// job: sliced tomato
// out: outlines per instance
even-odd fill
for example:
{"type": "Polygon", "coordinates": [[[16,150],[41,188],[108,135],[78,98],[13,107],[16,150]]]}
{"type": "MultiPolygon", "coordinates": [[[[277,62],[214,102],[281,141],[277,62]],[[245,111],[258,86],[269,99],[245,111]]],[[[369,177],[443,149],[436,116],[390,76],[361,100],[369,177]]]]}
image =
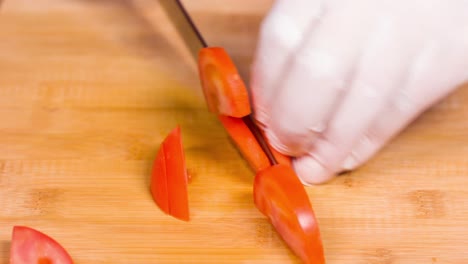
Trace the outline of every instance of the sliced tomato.
{"type": "Polygon", "coordinates": [[[188,175],[186,167],[184,152],[182,143],[181,130],[179,126],[178,126],[170,132],[161,145],[154,162],[150,187],[153,198],[162,211],[181,220],[189,221],[190,217],[189,215],[188,194],[187,188],[188,182],[188,175]]]}
{"type": "Polygon", "coordinates": [[[304,187],[295,174],[291,166],[291,159],[270,147],[271,151],[280,164],[272,166],[267,156],[243,119],[251,113],[250,103],[247,90],[234,64],[224,49],[217,47],[209,47],[201,50],[199,54],[198,66],[202,87],[209,110],[217,115],[230,137],[245,159],[256,173],[254,188],[254,200],[258,209],[267,216],[280,235],[293,251],[306,263],[323,264],[325,262],[322,244],[318,227],[311,205],[304,187]]]}
{"type": "MultiPolygon", "coordinates": [[[[220,115],[218,118],[227,132],[230,137],[244,158],[254,171],[258,172],[265,169],[269,167],[270,165],[268,158],[255,138],[253,134],[245,123],[242,118],[237,118],[228,116],[224,116],[220,115]]],[[[282,154],[270,147],[271,150],[278,162],[278,163],[283,164],[290,165],[291,162],[290,158],[282,154]]]]}
{"type": "Polygon", "coordinates": [[[164,144],[162,144],[157,154],[156,158],[154,162],[151,181],[150,187],[153,198],[156,203],[160,208],[163,212],[169,213],[169,196],[167,183],[166,162],[164,147],[164,144]]]}
{"type": "Polygon", "coordinates": [[[299,180],[291,166],[281,165],[275,165],[261,171],[256,175],[254,183],[254,201],[256,206],[269,220],[282,238],[288,245],[294,253],[302,259],[304,263],[313,264],[321,264],[325,263],[324,253],[319,228],[310,202],[307,194],[302,184],[299,180]]]}
{"type": "Polygon", "coordinates": [[[198,66],[201,83],[208,108],[211,112],[228,116],[237,117],[243,117],[249,115],[251,111],[248,92],[244,83],[230,57],[224,49],[220,47],[208,47],[202,49],[199,53],[198,62],[198,66]]]}
{"type": "Polygon", "coordinates": [[[10,253],[10,264],[72,264],[73,262],[72,258],[67,252],[56,240],[41,232],[32,228],[24,226],[15,226],[13,229],[10,253]]]}
{"type": "Polygon", "coordinates": [[[262,170],[270,166],[269,160],[265,154],[252,133],[244,122],[241,118],[237,118],[226,116],[217,116],[235,145],[238,149],[244,158],[251,167],[255,172],[262,170]]]}

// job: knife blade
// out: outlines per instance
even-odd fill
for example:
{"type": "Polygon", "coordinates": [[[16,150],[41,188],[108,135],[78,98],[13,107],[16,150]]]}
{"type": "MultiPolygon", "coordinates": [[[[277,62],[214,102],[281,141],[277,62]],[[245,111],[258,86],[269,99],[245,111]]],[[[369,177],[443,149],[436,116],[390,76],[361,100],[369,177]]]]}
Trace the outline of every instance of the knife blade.
{"type": "Polygon", "coordinates": [[[198,54],[201,49],[208,46],[206,42],[188,13],[187,12],[180,0],[160,0],[159,2],[165,11],[168,17],[176,28],[178,33],[183,39],[186,45],[190,51],[195,61],[199,60],[198,59],[198,54]]]}
{"type": "MultiPolygon", "coordinates": [[[[180,0],[160,0],[159,2],[165,11],[168,17],[176,28],[179,34],[184,41],[186,46],[190,51],[195,62],[198,61],[198,54],[201,49],[209,46],[198,29],[180,0]]],[[[268,145],[266,140],[255,123],[251,114],[242,118],[244,122],[250,130],[266,155],[271,165],[279,164],[268,145]]]]}

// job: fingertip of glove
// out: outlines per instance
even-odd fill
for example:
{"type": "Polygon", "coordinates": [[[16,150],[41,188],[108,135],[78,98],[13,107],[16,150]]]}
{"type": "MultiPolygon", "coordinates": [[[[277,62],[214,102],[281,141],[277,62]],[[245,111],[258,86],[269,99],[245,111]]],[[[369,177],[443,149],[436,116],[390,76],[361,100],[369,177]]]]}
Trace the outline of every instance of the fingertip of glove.
{"type": "Polygon", "coordinates": [[[359,164],[358,160],[351,154],[346,158],[345,159],[343,163],[342,168],[344,171],[348,171],[356,169],[356,168],[359,164]]]}
{"type": "Polygon", "coordinates": [[[272,129],[268,128],[266,128],[265,133],[268,140],[268,141],[272,147],[284,155],[293,156],[295,155],[294,151],[283,142],[272,129]]]}
{"type": "Polygon", "coordinates": [[[293,160],[293,167],[302,183],[307,186],[319,185],[327,182],[334,178],[334,174],[326,168],[310,155],[306,155],[293,160]]]}
{"type": "Polygon", "coordinates": [[[279,121],[276,119],[268,119],[268,124],[265,130],[266,135],[271,145],[277,150],[283,154],[296,157],[307,154],[311,150],[319,135],[319,133],[312,130],[303,129],[297,128],[297,125],[289,119],[286,118],[279,121]]]}
{"type": "Polygon", "coordinates": [[[256,107],[255,110],[254,115],[254,119],[257,125],[263,129],[264,129],[268,126],[269,116],[265,110],[259,107],[256,107]]]}

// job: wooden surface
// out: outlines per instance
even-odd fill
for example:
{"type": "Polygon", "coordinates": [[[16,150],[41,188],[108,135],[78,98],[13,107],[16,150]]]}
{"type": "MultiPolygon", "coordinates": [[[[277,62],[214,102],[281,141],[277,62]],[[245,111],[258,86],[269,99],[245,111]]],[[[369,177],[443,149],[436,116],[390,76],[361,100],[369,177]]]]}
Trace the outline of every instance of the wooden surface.
{"type": "MultiPolygon", "coordinates": [[[[78,263],[299,263],[255,208],[252,201],[252,174],[230,143],[220,124],[207,112],[201,95],[194,65],[180,40],[155,1],[36,0],[5,0],[0,9],[0,263],[8,263],[10,234],[13,225],[27,225],[46,232],[61,242],[78,263]],[[177,124],[181,124],[186,150],[187,164],[193,177],[189,192],[192,221],[185,223],[162,214],[152,201],[148,190],[148,178],[153,158],[163,137],[177,124]]],[[[360,170],[341,177],[326,185],[308,188],[321,228],[328,264],[419,264],[436,263],[459,264],[468,263],[468,90],[461,89],[420,118],[373,160],[360,170]]],[[[210,44],[226,46],[243,72],[247,72],[255,45],[258,24],[272,1],[225,0],[221,1],[185,1],[210,44]]]]}

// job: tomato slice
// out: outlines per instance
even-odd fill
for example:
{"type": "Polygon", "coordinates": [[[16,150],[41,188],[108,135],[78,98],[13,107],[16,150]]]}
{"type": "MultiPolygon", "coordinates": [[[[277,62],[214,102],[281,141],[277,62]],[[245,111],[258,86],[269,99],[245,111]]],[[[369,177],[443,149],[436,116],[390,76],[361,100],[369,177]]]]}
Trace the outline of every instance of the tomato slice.
{"type": "Polygon", "coordinates": [[[181,134],[181,130],[179,125],[170,132],[161,145],[154,162],[152,173],[150,188],[152,196],[157,205],[167,214],[171,215],[181,220],[189,221],[190,217],[189,215],[188,194],[187,188],[188,182],[188,176],[186,166],[181,134]]]}
{"type": "Polygon", "coordinates": [[[169,198],[167,182],[166,166],[166,162],[164,149],[164,145],[163,143],[158,152],[153,166],[152,177],[150,187],[153,198],[156,203],[164,212],[169,213],[169,198]]]}
{"type": "Polygon", "coordinates": [[[208,47],[203,49],[199,52],[198,65],[200,79],[208,109],[213,113],[236,117],[243,117],[251,114],[251,109],[247,89],[234,64],[230,57],[224,49],[220,47],[208,47]]]}
{"type": "Polygon", "coordinates": [[[10,251],[10,264],[72,264],[73,260],[67,252],[57,241],[45,234],[37,230],[24,226],[14,226],[12,235],[12,239],[10,251]]]}
{"type": "Polygon", "coordinates": [[[310,202],[303,186],[291,166],[291,159],[270,147],[272,152],[279,164],[272,166],[267,156],[243,119],[251,113],[250,103],[247,90],[234,64],[224,49],[217,47],[208,47],[200,50],[198,64],[200,78],[204,94],[209,110],[216,114],[232,140],[245,159],[256,173],[254,188],[254,200],[258,209],[265,214],[283,239],[295,253],[306,263],[321,264],[325,262],[322,244],[318,227],[310,202]]]}
{"type": "MultiPolygon", "coordinates": [[[[229,135],[233,142],[252,169],[256,172],[263,170],[269,167],[270,165],[268,158],[255,138],[253,134],[245,123],[242,118],[238,118],[227,116],[220,115],[218,118],[229,135]]],[[[270,147],[271,150],[278,162],[278,163],[283,164],[290,165],[291,161],[290,157],[283,155],[277,151],[270,147]]]]}
{"type": "Polygon", "coordinates": [[[262,170],[270,166],[269,160],[258,143],[254,136],[250,130],[241,118],[237,118],[226,116],[217,116],[235,145],[238,149],[244,158],[251,167],[255,172],[262,170]]]}
{"type": "Polygon", "coordinates": [[[257,208],[265,215],[266,215],[279,234],[296,255],[300,257],[305,263],[316,264],[321,264],[325,263],[324,252],[320,235],[319,227],[307,194],[303,186],[297,177],[291,166],[281,164],[272,166],[258,173],[255,178],[254,185],[254,201],[257,208]]]}

